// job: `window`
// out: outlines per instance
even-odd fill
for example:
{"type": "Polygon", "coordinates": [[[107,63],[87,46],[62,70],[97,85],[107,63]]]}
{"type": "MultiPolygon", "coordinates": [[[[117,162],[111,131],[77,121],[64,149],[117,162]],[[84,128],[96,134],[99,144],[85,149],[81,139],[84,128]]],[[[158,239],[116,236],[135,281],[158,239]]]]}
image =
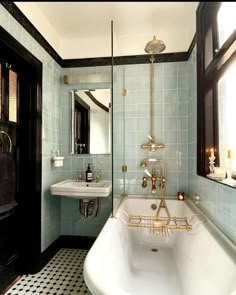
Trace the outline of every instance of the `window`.
{"type": "Polygon", "coordinates": [[[236,172],[236,137],[233,133],[236,131],[233,131],[236,125],[236,117],[235,113],[236,107],[236,85],[235,81],[236,73],[236,58],[232,65],[230,65],[218,82],[218,91],[219,129],[219,148],[220,166],[225,167],[227,166],[227,160],[228,150],[232,151],[232,170],[236,172]]]}
{"type": "Polygon", "coordinates": [[[16,122],[17,122],[17,105],[18,97],[17,74],[13,70],[9,70],[9,121],[16,122]]]}
{"type": "Polygon", "coordinates": [[[231,182],[223,180],[224,176],[233,178],[236,173],[236,138],[234,135],[236,123],[236,117],[235,113],[236,105],[236,84],[235,80],[236,72],[236,20],[235,16],[236,10],[236,3],[224,2],[202,2],[199,6],[197,13],[197,66],[198,72],[197,76],[198,102],[198,140],[197,163],[197,173],[202,176],[205,176],[222,181],[224,183],[236,187],[236,181],[232,180],[231,182]],[[211,170],[209,157],[212,155],[212,150],[215,156],[214,163],[214,167],[219,167],[222,169],[215,169],[223,171],[223,176],[219,177],[211,170]],[[230,168],[233,171],[231,176],[230,168]]]}
{"type": "Polygon", "coordinates": [[[236,8],[236,3],[234,2],[222,2],[217,15],[217,24],[218,32],[219,46],[221,47],[230,36],[232,34],[236,27],[236,20],[235,16],[236,8]]]}
{"type": "Polygon", "coordinates": [[[18,121],[18,103],[19,99],[18,84],[18,75],[16,70],[12,68],[13,67],[6,62],[2,61],[0,65],[0,120],[3,122],[9,122],[17,123],[18,121]]]}

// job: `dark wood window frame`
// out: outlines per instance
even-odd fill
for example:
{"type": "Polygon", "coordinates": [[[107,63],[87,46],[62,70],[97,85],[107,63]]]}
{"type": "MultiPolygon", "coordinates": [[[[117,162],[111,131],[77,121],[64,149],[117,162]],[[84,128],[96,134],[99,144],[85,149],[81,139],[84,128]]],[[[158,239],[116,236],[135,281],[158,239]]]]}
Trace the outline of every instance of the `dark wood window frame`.
{"type": "MultiPolygon", "coordinates": [[[[209,160],[206,151],[210,147],[214,147],[216,150],[216,155],[218,155],[219,148],[218,115],[218,102],[217,83],[228,68],[231,63],[236,60],[236,29],[219,49],[218,43],[217,16],[221,2],[202,2],[199,6],[197,12],[197,174],[205,177],[209,172],[209,160]],[[205,67],[205,38],[210,26],[211,26],[212,50],[212,59],[209,64],[205,67]],[[207,107],[207,112],[208,116],[206,116],[206,95],[210,90],[212,94],[211,100],[207,107]],[[206,137],[208,140],[208,144],[206,144],[206,137]],[[207,128],[207,126],[212,126],[212,128],[207,128]]],[[[216,157],[215,165],[219,166],[219,157],[216,157]]]]}

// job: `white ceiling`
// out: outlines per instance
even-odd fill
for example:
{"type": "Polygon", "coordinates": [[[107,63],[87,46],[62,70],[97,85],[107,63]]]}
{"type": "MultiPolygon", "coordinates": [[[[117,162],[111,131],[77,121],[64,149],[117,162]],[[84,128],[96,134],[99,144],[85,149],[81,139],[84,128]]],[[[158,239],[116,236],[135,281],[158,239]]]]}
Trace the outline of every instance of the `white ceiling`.
{"type": "Polygon", "coordinates": [[[166,50],[162,53],[178,52],[187,51],[195,34],[196,10],[199,2],[14,2],[18,7],[58,53],[63,59],[76,58],[107,57],[111,55],[111,20],[113,20],[113,25],[114,55],[122,56],[125,55],[136,55],[145,54],[144,49],[146,43],[152,39],[154,34],[159,39],[163,40],[166,45],[166,50]]]}

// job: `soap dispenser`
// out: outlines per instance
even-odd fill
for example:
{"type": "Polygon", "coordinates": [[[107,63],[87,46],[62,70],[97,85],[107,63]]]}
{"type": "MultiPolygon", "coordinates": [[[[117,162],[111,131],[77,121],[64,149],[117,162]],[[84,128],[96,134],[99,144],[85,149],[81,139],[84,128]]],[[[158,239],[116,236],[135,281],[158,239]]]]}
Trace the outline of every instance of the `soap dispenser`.
{"type": "Polygon", "coordinates": [[[92,182],[92,175],[93,177],[92,172],[90,166],[92,164],[88,164],[88,166],[86,172],[86,182],[92,182]]]}

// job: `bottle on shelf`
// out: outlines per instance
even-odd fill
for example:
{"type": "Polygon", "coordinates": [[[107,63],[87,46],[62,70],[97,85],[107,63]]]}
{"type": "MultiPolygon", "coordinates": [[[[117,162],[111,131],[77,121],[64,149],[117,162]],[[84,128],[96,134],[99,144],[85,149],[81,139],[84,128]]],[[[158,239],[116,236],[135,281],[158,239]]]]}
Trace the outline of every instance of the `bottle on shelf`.
{"type": "Polygon", "coordinates": [[[93,174],[90,167],[91,163],[90,165],[89,163],[86,171],[86,182],[92,182],[93,174]]]}

